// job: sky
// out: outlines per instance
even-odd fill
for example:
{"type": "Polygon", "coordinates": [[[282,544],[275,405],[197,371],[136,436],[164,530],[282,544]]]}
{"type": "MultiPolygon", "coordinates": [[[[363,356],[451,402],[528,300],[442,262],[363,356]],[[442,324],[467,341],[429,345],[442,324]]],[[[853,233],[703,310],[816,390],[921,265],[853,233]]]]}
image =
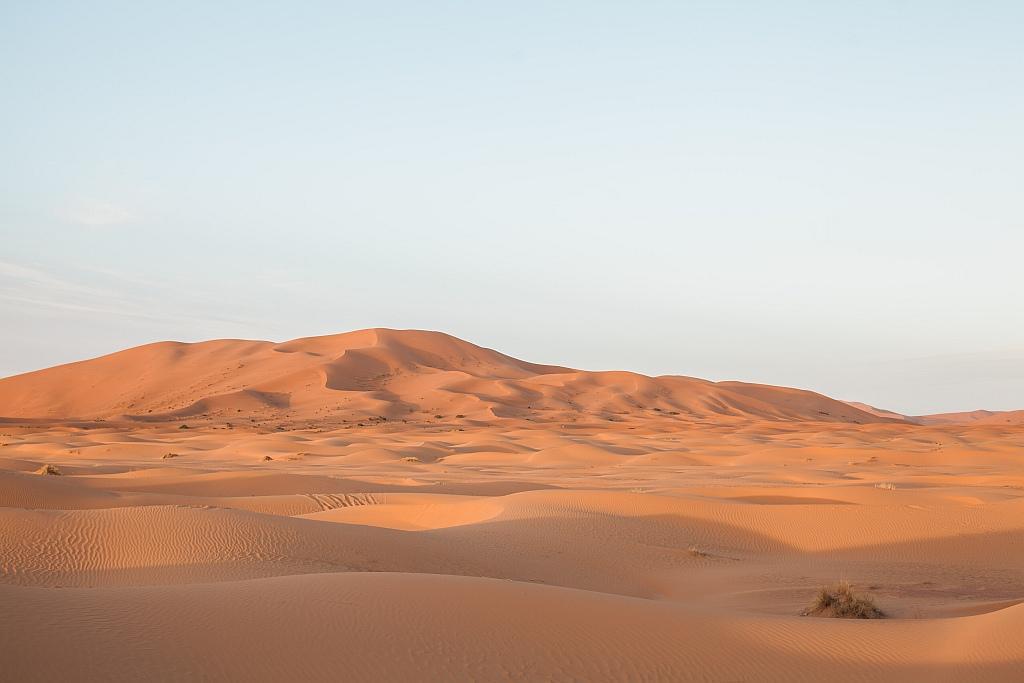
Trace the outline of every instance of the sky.
{"type": "Polygon", "coordinates": [[[1024,408],[1024,8],[1018,0],[607,2],[152,2],[0,2],[0,377],[165,339],[253,338],[279,340],[372,327],[437,329],[530,361],[797,386],[910,414],[960,410],[1024,408]]]}

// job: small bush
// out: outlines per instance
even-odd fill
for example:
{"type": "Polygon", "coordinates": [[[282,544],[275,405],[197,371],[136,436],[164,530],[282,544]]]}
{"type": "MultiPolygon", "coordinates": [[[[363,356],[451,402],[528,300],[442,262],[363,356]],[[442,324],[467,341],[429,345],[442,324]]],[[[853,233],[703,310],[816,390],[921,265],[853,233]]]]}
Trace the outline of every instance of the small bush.
{"type": "Polygon", "coordinates": [[[63,473],[55,466],[50,464],[46,464],[39,468],[36,472],[36,474],[46,476],[61,476],[63,473]]]}
{"type": "Polygon", "coordinates": [[[264,461],[272,461],[273,459],[271,456],[267,455],[266,455],[261,459],[264,461]]]}
{"type": "Polygon", "coordinates": [[[869,597],[857,595],[853,590],[850,583],[844,581],[832,586],[828,586],[821,588],[813,603],[803,614],[807,616],[817,616],[852,619],[871,619],[882,618],[886,615],[879,609],[869,597]]]}
{"type": "Polygon", "coordinates": [[[162,459],[168,459],[180,457],[180,454],[175,453],[171,452],[168,452],[162,456],[162,459]]]}

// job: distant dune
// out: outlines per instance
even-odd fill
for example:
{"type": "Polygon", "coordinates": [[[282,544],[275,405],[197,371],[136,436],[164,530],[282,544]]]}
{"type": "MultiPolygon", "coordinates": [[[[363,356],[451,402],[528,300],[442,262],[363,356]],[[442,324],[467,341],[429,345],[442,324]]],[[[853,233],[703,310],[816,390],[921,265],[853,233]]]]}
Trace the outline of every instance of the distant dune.
{"type": "Polygon", "coordinates": [[[918,416],[913,419],[923,424],[971,424],[986,425],[1024,424],[1024,410],[1004,411],[997,411],[977,410],[968,412],[958,412],[918,416]]]}
{"type": "Polygon", "coordinates": [[[879,408],[864,403],[853,401],[846,401],[850,406],[877,416],[914,424],[926,425],[959,424],[996,425],[1015,425],[1024,424],[1024,410],[1004,411],[995,411],[981,410],[924,415],[910,416],[879,408]]]}
{"type": "Polygon", "coordinates": [[[614,420],[617,415],[645,415],[683,419],[730,418],[865,423],[888,421],[892,418],[808,391],[738,382],[713,382],[681,376],[652,377],[623,371],[591,372],[526,362],[436,331],[370,329],[342,334],[298,339],[283,343],[237,340],[219,340],[197,343],[161,342],[0,380],[0,416],[9,418],[170,420],[182,418],[316,420],[378,418],[393,420],[437,413],[481,420],[541,414],[550,421],[582,415],[614,420]]]}

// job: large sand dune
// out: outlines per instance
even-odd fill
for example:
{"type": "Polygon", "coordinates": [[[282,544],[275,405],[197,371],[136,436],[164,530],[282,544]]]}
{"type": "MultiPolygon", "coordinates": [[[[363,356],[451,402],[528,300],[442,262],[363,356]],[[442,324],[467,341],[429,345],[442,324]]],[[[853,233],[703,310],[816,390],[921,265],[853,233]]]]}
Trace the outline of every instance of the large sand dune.
{"type": "Polygon", "coordinates": [[[859,422],[883,419],[842,402],[806,391],[733,382],[714,383],[685,377],[650,377],[630,372],[587,372],[524,362],[441,333],[409,330],[374,329],[330,336],[299,339],[279,344],[258,341],[222,340],[192,344],[165,342],[0,380],[0,417],[83,419],[129,418],[155,420],[179,417],[294,420],[389,419],[422,420],[440,412],[487,420],[499,417],[571,418],[582,413],[613,419],[618,414],[648,411],[687,417],[729,416],[859,422]]]}
{"type": "Polygon", "coordinates": [[[436,333],[373,330],[280,343],[240,341],[152,345],[0,381],[0,680],[369,680],[1024,681],[1024,426],[1011,415],[908,417],[795,389],[534,365],[436,333]],[[820,586],[841,580],[873,598],[889,618],[863,621],[801,616],[820,586]]]}

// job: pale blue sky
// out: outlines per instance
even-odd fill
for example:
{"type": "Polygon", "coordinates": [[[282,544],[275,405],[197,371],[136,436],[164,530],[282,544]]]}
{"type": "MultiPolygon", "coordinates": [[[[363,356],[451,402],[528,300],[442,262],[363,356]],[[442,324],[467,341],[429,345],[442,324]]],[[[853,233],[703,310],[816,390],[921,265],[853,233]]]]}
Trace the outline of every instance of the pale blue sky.
{"type": "Polygon", "coordinates": [[[402,2],[4,2],[0,8],[0,376],[161,339],[288,338],[374,326],[436,328],[529,360],[596,369],[624,369],[793,385],[911,413],[1024,406],[1024,3],[1020,2],[402,2]]]}

